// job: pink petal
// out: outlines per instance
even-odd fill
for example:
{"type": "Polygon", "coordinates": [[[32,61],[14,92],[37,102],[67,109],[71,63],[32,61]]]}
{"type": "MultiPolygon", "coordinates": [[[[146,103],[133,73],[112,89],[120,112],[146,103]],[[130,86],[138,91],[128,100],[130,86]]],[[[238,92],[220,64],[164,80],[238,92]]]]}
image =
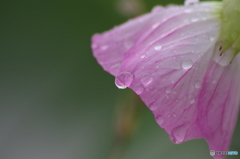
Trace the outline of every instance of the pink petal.
{"type": "Polygon", "coordinates": [[[208,142],[211,149],[217,151],[227,151],[236,120],[239,101],[239,76],[235,73],[240,68],[237,64],[238,57],[229,65],[224,67],[220,64],[225,61],[223,57],[212,58],[217,51],[215,44],[218,38],[220,24],[219,20],[213,12],[217,6],[207,3],[199,3],[199,4],[187,6],[172,6],[165,8],[157,7],[150,13],[129,21],[122,25],[102,34],[94,35],[92,48],[95,56],[104,69],[116,77],[115,83],[120,88],[124,88],[128,87],[134,90],[141,98],[147,106],[153,113],[158,124],[169,134],[172,141],[176,143],[180,143],[190,139],[199,138],[205,138],[208,142]]]}
{"type": "MultiPolygon", "coordinates": [[[[240,91],[239,84],[240,78],[238,73],[239,69],[240,56],[237,56],[231,64],[225,67],[220,66],[217,62],[211,62],[211,63],[205,76],[204,81],[202,85],[202,89],[199,95],[198,101],[198,119],[196,123],[199,127],[201,131],[202,135],[207,141],[211,150],[220,151],[228,151],[229,146],[236,122],[239,108],[239,103],[240,91]]],[[[217,158],[220,158],[224,156],[214,156],[217,158]]]]}

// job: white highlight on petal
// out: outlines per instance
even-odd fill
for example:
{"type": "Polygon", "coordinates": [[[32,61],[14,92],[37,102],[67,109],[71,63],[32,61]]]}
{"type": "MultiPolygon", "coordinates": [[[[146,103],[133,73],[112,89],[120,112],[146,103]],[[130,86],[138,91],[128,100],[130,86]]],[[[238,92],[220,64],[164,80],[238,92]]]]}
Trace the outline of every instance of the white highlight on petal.
{"type": "Polygon", "coordinates": [[[100,49],[104,51],[104,50],[108,49],[108,45],[103,45],[103,47],[102,45],[100,49]]]}
{"type": "Polygon", "coordinates": [[[158,45],[153,48],[157,51],[160,51],[162,48],[162,46],[160,45],[158,45]]]}

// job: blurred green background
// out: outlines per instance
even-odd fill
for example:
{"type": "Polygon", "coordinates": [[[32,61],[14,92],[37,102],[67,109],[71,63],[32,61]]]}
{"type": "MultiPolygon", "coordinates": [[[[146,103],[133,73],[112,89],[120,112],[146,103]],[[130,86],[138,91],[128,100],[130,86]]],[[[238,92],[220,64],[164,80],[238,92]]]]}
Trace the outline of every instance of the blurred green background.
{"type": "MultiPolygon", "coordinates": [[[[149,11],[155,5],[160,4],[165,5],[170,2],[166,0],[145,0],[133,2],[137,7],[129,6],[127,1],[115,0],[50,0],[32,1],[28,0],[16,1],[1,0],[0,5],[0,159],[108,159],[114,140],[114,132],[116,104],[119,100],[123,100],[129,90],[118,90],[114,83],[114,78],[103,70],[92,56],[90,45],[91,36],[95,33],[109,30],[114,26],[122,23],[132,16],[149,11]]],[[[141,114],[136,131],[130,142],[123,159],[177,159],[181,158],[188,159],[210,159],[208,147],[205,141],[201,139],[189,141],[180,145],[174,144],[170,141],[168,135],[155,122],[152,114],[144,106],[144,113],[141,114]]],[[[231,149],[240,152],[240,121],[238,121],[231,149]]],[[[170,0],[171,3],[181,4],[184,0],[170,0]]],[[[229,156],[226,158],[240,158],[239,156],[229,156]]]]}

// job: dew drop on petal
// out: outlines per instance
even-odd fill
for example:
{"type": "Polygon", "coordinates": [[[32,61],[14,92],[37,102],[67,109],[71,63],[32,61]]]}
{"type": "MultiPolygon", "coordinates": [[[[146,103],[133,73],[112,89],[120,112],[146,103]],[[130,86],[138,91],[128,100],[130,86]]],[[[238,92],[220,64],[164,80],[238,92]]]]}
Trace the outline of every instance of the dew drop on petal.
{"type": "Polygon", "coordinates": [[[175,137],[176,141],[174,142],[178,143],[182,143],[184,141],[186,133],[190,125],[186,123],[184,124],[176,127],[172,130],[173,134],[172,132],[173,137],[175,137]]]}
{"type": "Polygon", "coordinates": [[[212,36],[209,37],[210,41],[214,41],[216,39],[212,36]]]}
{"type": "Polygon", "coordinates": [[[172,92],[171,91],[171,88],[167,88],[165,92],[168,93],[172,92]]]}
{"type": "Polygon", "coordinates": [[[164,122],[164,117],[160,115],[156,117],[156,122],[161,126],[164,122]]]}
{"type": "Polygon", "coordinates": [[[130,86],[132,82],[134,77],[132,73],[128,72],[121,72],[115,79],[115,83],[118,88],[121,89],[125,89],[125,88],[130,86]]]}
{"type": "Polygon", "coordinates": [[[140,81],[141,81],[141,83],[145,86],[149,85],[153,80],[153,79],[150,75],[146,75],[142,77],[140,81]]]}
{"type": "Polygon", "coordinates": [[[141,84],[139,84],[135,86],[134,91],[135,91],[137,95],[139,95],[143,92],[144,88],[141,84]]]}
{"type": "Polygon", "coordinates": [[[162,48],[162,46],[160,45],[158,45],[153,48],[157,51],[160,51],[162,48]]]}
{"type": "Polygon", "coordinates": [[[173,115],[174,118],[177,116],[174,112],[173,115]]]}
{"type": "Polygon", "coordinates": [[[196,81],[195,84],[195,88],[200,88],[201,86],[201,85],[200,81],[196,81]]]}
{"type": "Polygon", "coordinates": [[[189,104],[191,104],[195,103],[195,99],[193,98],[191,98],[189,102],[191,103],[189,104]]]}
{"type": "Polygon", "coordinates": [[[141,57],[142,59],[145,58],[145,55],[142,55],[141,57]]]}
{"type": "Polygon", "coordinates": [[[189,59],[184,59],[181,64],[182,68],[185,69],[189,69],[193,66],[193,62],[189,59]]]}
{"type": "Polygon", "coordinates": [[[153,104],[149,106],[149,109],[152,111],[156,111],[154,110],[158,109],[158,105],[155,103],[153,103],[153,104]]]}

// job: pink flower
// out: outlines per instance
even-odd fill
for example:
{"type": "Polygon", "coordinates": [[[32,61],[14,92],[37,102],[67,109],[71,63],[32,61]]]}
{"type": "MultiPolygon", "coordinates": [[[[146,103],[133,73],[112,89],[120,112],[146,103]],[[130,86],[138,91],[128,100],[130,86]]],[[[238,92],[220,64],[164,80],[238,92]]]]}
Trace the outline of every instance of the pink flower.
{"type": "MultiPolygon", "coordinates": [[[[220,13],[218,14],[222,8],[222,2],[206,2],[190,4],[187,0],[184,6],[168,6],[164,8],[160,6],[153,8],[152,12],[129,21],[102,34],[97,34],[92,37],[92,47],[94,55],[101,66],[108,72],[116,77],[115,82],[119,89],[129,87],[139,95],[148,108],[152,111],[159,126],[163,128],[169,134],[172,141],[176,143],[181,143],[187,140],[198,138],[203,138],[208,142],[210,150],[219,151],[227,151],[229,146],[236,122],[239,106],[240,93],[239,82],[239,65],[240,59],[239,55],[232,56],[234,51],[231,47],[222,53],[222,45],[223,41],[219,40],[221,27],[220,13]]],[[[221,158],[221,155],[216,155],[215,158],[221,158]]]]}

